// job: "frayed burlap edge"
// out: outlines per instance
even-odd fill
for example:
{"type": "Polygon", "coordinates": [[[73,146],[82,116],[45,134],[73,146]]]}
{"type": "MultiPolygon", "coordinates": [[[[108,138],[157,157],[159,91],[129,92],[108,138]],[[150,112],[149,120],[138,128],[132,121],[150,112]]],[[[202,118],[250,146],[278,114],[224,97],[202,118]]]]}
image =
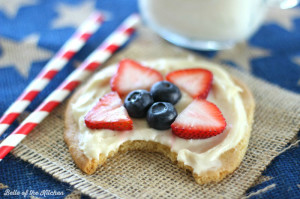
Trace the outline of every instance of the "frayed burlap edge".
{"type": "MultiPolygon", "coordinates": [[[[20,144],[18,147],[13,150],[13,154],[17,157],[19,157],[24,160],[40,168],[51,175],[55,178],[62,181],[70,184],[76,189],[80,190],[80,192],[94,198],[105,199],[114,198],[118,198],[117,196],[103,189],[102,187],[96,186],[89,182],[70,172],[65,169],[58,166],[47,158],[40,155],[33,150],[29,148],[24,145],[20,144]]],[[[247,199],[253,196],[256,196],[271,190],[275,188],[276,184],[272,184],[257,191],[249,193],[247,196],[241,198],[247,199]]],[[[276,154],[272,154],[273,158],[269,162],[269,163],[277,156],[294,147],[300,143],[300,139],[286,147],[283,147],[287,144],[282,144],[283,149],[276,154]]],[[[254,178],[260,177],[262,171],[268,166],[268,164],[263,167],[259,168],[254,178]]],[[[300,123],[299,126],[294,132],[297,133],[300,128],[300,123]]]]}
{"type": "Polygon", "coordinates": [[[57,179],[70,184],[71,185],[76,189],[80,190],[81,192],[82,193],[90,196],[96,198],[102,199],[118,198],[117,196],[103,189],[102,187],[96,186],[86,180],[85,180],[81,178],[77,175],[66,170],[66,169],[59,166],[53,162],[52,162],[47,158],[40,155],[38,153],[24,145],[20,144],[18,147],[13,150],[13,154],[17,157],[19,157],[24,160],[40,168],[57,179]]]}
{"type": "MultiPolygon", "coordinates": [[[[276,184],[274,183],[272,184],[267,186],[256,191],[251,192],[247,194],[247,195],[242,198],[244,199],[248,199],[254,196],[258,196],[271,190],[276,187],[276,184]]],[[[283,150],[278,153],[277,156],[278,156],[290,149],[292,149],[294,147],[298,147],[298,146],[300,142],[300,140],[295,140],[297,141],[291,142],[292,143],[287,146],[288,147],[283,148],[283,150]]],[[[259,181],[259,177],[253,184],[253,186],[254,186],[261,184],[257,181],[259,181]]],[[[298,139],[298,138],[297,134],[292,140],[297,139],[298,139]]],[[[272,161],[271,159],[270,163],[272,161]]],[[[268,166],[267,164],[266,168],[268,166]]]]}

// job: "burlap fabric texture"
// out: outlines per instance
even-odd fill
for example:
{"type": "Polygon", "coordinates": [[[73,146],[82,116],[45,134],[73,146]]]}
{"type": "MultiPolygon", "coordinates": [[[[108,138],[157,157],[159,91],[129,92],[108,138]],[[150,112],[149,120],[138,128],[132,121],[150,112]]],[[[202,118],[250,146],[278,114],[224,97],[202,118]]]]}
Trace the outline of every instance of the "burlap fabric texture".
{"type": "MultiPolygon", "coordinates": [[[[244,81],[252,91],[256,101],[255,120],[248,150],[240,167],[231,175],[218,184],[200,185],[196,184],[191,174],[180,169],[161,154],[137,151],[128,152],[112,158],[93,175],[87,176],[79,170],[74,163],[63,140],[64,122],[64,111],[66,102],[60,106],[40,125],[14,150],[13,154],[41,168],[55,177],[72,185],[83,193],[98,198],[210,198],[240,198],[255,181],[270,162],[287,144],[291,139],[295,137],[300,126],[300,96],[284,90],[257,79],[248,74],[229,67],[223,66],[229,73],[244,81]]],[[[140,26],[134,40],[124,49],[112,57],[106,65],[115,63],[124,58],[130,58],[140,60],[146,60],[166,57],[171,58],[185,58],[193,55],[189,52],[174,46],[161,39],[146,28],[140,26]]]]}

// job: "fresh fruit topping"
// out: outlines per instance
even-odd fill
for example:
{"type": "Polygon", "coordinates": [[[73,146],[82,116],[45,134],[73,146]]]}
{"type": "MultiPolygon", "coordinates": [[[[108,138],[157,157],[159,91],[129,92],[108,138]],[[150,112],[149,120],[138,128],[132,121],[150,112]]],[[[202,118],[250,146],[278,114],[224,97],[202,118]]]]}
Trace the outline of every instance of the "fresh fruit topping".
{"type": "Polygon", "coordinates": [[[85,119],[85,123],[88,128],[95,129],[103,129],[120,130],[118,131],[127,130],[131,130],[133,127],[133,123],[128,114],[126,110],[122,104],[122,101],[117,92],[110,92],[102,97],[99,101],[87,114],[84,119],[85,119]]]}
{"type": "Polygon", "coordinates": [[[193,69],[186,69],[174,71],[167,74],[166,79],[171,82],[173,83],[186,92],[194,98],[198,98],[205,99],[207,96],[210,90],[212,83],[213,78],[213,74],[208,70],[204,69],[197,68],[193,69]]]}
{"type": "Polygon", "coordinates": [[[127,110],[128,114],[132,117],[137,118],[142,118],[146,116],[147,112],[150,107],[154,102],[154,101],[150,93],[146,90],[136,90],[131,92],[127,95],[127,96],[125,100],[124,105],[127,110]]]}
{"type": "Polygon", "coordinates": [[[150,91],[152,95],[155,102],[168,102],[172,104],[176,104],[180,99],[181,97],[181,93],[178,87],[170,82],[168,81],[161,81],[156,83],[152,86],[150,91]]]}
{"type": "Polygon", "coordinates": [[[119,64],[119,65],[118,69],[116,73],[112,78],[110,83],[111,85],[111,89],[114,91],[118,92],[118,94],[122,97],[127,95],[131,91],[139,89],[150,90],[151,86],[155,83],[163,80],[163,76],[157,71],[153,69],[146,67],[145,67],[138,63],[132,60],[128,59],[123,59],[119,64]]]}
{"type": "Polygon", "coordinates": [[[171,124],[173,123],[177,116],[177,114],[176,110],[172,104],[167,102],[155,102],[150,108],[147,113],[147,121],[150,127],[159,130],[165,130],[169,129],[171,124]]]}
{"type": "Polygon", "coordinates": [[[179,137],[186,139],[195,139],[208,138],[219,134],[223,132],[226,127],[226,122],[221,112],[216,105],[212,103],[202,99],[194,99],[193,102],[182,111],[171,126],[173,134],[177,135],[179,137]]]}

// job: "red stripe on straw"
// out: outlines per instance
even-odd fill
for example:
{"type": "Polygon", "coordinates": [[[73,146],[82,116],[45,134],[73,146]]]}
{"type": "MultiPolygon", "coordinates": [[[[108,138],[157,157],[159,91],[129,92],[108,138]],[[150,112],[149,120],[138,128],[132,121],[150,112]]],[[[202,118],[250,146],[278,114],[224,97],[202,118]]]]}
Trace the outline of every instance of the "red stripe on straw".
{"type": "Polygon", "coordinates": [[[61,103],[57,101],[51,101],[49,102],[44,105],[43,106],[40,110],[39,108],[39,111],[43,111],[50,112],[57,106],[61,103]]]}
{"type": "Polygon", "coordinates": [[[108,45],[105,49],[110,52],[113,53],[119,48],[119,46],[115,44],[110,44],[112,45],[108,45]]]}
{"type": "Polygon", "coordinates": [[[61,57],[66,59],[69,60],[77,53],[73,51],[66,51],[68,52],[64,52],[61,56],[61,57]]]}
{"type": "Polygon", "coordinates": [[[31,131],[34,128],[39,124],[37,123],[30,122],[26,123],[24,125],[20,125],[13,133],[13,134],[17,134],[28,135],[31,131]]]}
{"type": "Polygon", "coordinates": [[[1,160],[15,147],[11,146],[1,146],[0,149],[0,160],[1,160]]]}
{"type": "Polygon", "coordinates": [[[95,18],[96,21],[100,23],[100,21],[101,23],[104,19],[103,15],[99,16],[100,15],[96,15],[95,18]]]}
{"type": "Polygon", "coordinates": [[[5,114],[2,118],[1,116],[0,122],[4,124],[12,124],[15,119],[21,114],[19,113],[10,113],[6,115],[5,114]]]}
{"type": "Polygon", "coordinates": [[[89,62],[85,68],[85,70],[93,71],[102,63],[96,62],[91,62],[90,64],[89,62]]]}
{"type": "Polygon", "coordinates": [[[125,26],[123,26],[119,28],[119,31],[124,32],[126,34],[130,35],[136,30],[133,28],[129,27],[129,28],[125,26]]]}
{"type": "Polygon", "coordinates": [[[77,87],[81,82],[79,81],[72,81],[70,82],[69,82],[65,85],[63,85],[62,89],[65,90],[69,90],[70,91],[77,87]]]}
{"type": "Polygon", "coordinates": [[[26,95],[22,97],[21,100],[24,100],[33,101],[33,100],[39,93],[39,91],[31,90],[33,91],[29,91],[29,92],[25,94],[26,95]]]}
{"type": "Polygon", "coordinates": [[[134,30],[133,28],[130,28],[126,29],[125,33],[130,35],[131,34],[135,31],[134,30]]]}
{"type": "Polygon", "coordinates": [[[53,79],[54,77],[58,72],[57,70],[51,70],[47,71],[44,75],[43,73],[40,78],[43,79],[53,79]]]}
{"type": "Polygon", "coordinates": [[[85,40],[86,40],[91,37],[91,34],[89,33],[85,33],[81,35],[80,34],[79,38],[85,40]]]}

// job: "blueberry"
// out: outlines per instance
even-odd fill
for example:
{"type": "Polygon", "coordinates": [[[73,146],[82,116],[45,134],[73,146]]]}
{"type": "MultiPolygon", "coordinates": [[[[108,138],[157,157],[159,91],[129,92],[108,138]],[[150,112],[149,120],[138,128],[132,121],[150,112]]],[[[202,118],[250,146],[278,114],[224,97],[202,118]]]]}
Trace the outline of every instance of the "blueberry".
{"type": "Polygon", "coordinates": [[[137,90],[130,92],[127,96],[124,103],[125,108],[126,108],[129,115],[134,118],[142,118],[146,116],[147,112],[150,107],[154,102],[154,101],[150,93],[146,90],[137,90]]]}
{"type": "Polygon", "coordinates": [[[152,87],[150,91],[152,95],[155,102],[168,102],[172,104],[176,104],[180,99],[181,97],[181,93],[178,87],[175,85],[168,81],[161,81],[156,83],[152,86],[152,87]]]}
{"type": "Polygon", "coordinates": [[[172,104],[167,102],[155,102],[150,108],[147,113],[147,121],[150,127],[159,130],[164,130],[169,129],[171,124],[173,123],[177,116],[177,114],[176,110],[172,104]]]}

